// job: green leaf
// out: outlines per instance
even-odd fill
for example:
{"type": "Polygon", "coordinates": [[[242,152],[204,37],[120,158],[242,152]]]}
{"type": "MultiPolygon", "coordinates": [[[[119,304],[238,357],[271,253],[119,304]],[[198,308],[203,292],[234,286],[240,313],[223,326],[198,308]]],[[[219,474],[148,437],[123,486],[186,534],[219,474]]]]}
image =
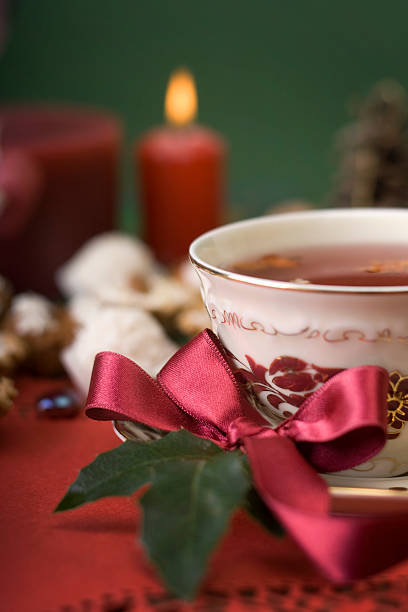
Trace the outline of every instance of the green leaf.
{"type": "MultiPolygon", "coordinates": [[[[253,486],[249,490],[242,505],[243,509],[262,525],[269,532],[278,537],[283,536],[285,532],[283,528],[276,518],[263,501],[253,486]]],[[[249,478],[252,483],[252,473],[249,461],[247,455],[242,455],[242,463],[244,468],[247,472],[249,478]]]]}
{"type": "Polygon", "coordinates": [[[157,473],[154,483],[141,500],[144,511],[144,520],[142,538],[151,559],[157,566],[164,580],[170,589],[180,597],[188,599],[194,595],[204,572],[210,554],[226,527],[232,513],[242,502],[250,486],[250,478],[244,466],[242,452],[220,452],[210,456],[168,463],[157,473]]]}
{"type": "Polygon", "coordinates": [[[243,508],[267,530],[277,537],[282,537],[285,533],[283,528],[272,513],[254,488],[251,488],[248,493],[244,501],[243,508]]]}
{"type": "Polygon", "coordinates": [[[101,454],[90,464],[81,470],[78,477],[68,490],[66,494],[57,507],[55,512],[71,509],[104,497],[115,496],[129,496],[143,485],[153,480],[157,470],[160,470],[170,462],[177,460],[198,460],[222,454],[222,450],[214,444],[206,440],[201,439],[182,430],[167,435],[163,438],[155,441],[141,442],[128,441],[113,450],[101,454]]]}
{"type": "Polygon", "coordinates": [[[240,504],[275,534],[281,533],[280,527],[251,486],[251,473],[247,458],[240,451],[226,452],[214,444],[182,430],[167,435],[159,440],[144,442],[126,442],[113,450],[100,455],[89,465],[82,469],[55,511],[67,510],[104,497],[130,495],[147,482],[152,484],[141,500],[144,511],[144,521],[142,538],[151,559],[156,565],[169,588],[181,598],[192,598],[204,573],[209,556],[226,527],[233,512],[240,504]]]}

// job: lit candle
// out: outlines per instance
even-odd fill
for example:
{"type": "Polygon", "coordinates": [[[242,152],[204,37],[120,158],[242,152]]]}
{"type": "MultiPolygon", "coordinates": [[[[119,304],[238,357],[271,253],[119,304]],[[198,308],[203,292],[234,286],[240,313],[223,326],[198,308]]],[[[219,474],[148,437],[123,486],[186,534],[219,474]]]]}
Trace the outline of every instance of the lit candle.
{"type": "Polygon", "coordinates": [[[172,74],[167,89],[165,101],[165,116],[168,124],[151,130],[136,145],[135,149],[139,174],[139,185],[143,210],[145,239],[161,262],[172,263],[186,257],[189,245],[194,238],[221,223],[224,192],[224,181],[225,143],[219,135],[210,129],[193,123],[197,110],[197,96],[193,76],[187,70],[181,69],[172,74]]]}

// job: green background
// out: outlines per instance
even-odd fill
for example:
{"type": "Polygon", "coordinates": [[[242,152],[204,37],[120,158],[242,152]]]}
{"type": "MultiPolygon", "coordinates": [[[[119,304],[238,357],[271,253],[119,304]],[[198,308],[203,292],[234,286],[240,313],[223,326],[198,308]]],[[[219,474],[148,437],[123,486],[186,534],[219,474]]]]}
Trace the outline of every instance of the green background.
{"type": "Polygon", "coordinates": [[[163,96],[169,72],[180,65],[188,66],[195,74],[198,87],[200,121],[223,133],[230,144],[229,181],[229,200],[234,217],[255,215],[280,199],[300,197],[322,203],[327,201],[334,165],[332,149],[335,131],[349,119],[347,105],[352,97],[364,94],[379,79],[391,77],[408,86],[408,1],[324,0],[249,1],[125,0],[20,0],[14,6],[9,42],[0,60],[0,101],[64,101],[103,107],[116,112],[124,123],[126,140],[122,202],[122,223],[130,229],[138,219],[129,161],[130,142],[149,127],[162,121],[163,96]]]}

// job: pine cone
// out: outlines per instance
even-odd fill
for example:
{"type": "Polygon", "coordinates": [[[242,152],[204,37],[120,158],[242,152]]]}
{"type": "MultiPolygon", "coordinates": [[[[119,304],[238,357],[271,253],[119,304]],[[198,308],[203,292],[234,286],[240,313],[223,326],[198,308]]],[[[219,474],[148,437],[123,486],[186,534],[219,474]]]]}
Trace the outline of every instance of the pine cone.
{"type": "Polygon", "coordinates": [[[0,379],[0,417],[5,416],[10,410],[13,404],[13,400],[17,395],[17,391],[15,387],[14,383],[9,377],[2,376],[0,379]]]}
{"type": "Polygon", "coordinates": [[[60,356],[62,350],[73,340],[75,325],[66,309],[55,305],[42,296],[32,293],[22,293],[14,297],[11,306],[4,323],[5,329],[23,342],[26,348],[26,357],[24,361],[25,367],[32,372],[46,376],[53,376],[63,372],[60,356]]]}
{"type": "Polygon", "coordinates": [[[27,348],[23,340],[17,335],[11,331],[0,331],[0,376],[9,375],[13,374],[18,367],[25,359],[27,355],[27,348]]]}
{"type": "Polygon", "coordinates": [[[338,135],[336,148],[341,160],[335,183],[335,189],[332,198],[335,204],[357,206],[408,206],[408,100],[405,92],[399,84],[387,80],[377,85],[357,111],[356,121],[342,130],[338,135]]]}

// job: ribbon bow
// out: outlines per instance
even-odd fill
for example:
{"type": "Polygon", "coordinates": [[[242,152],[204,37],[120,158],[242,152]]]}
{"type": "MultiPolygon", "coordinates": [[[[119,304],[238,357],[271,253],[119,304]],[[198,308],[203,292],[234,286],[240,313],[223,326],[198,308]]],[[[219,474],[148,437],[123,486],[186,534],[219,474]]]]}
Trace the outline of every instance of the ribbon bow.
{"type": "Polygon", "coordinates": [[[170,431],[184,428],[201,437],[209,439],[226,449],[241,447],[248,455],[256,487],[265,502],[309,555],[333,580],[343,582],[351,578],[361,577],[387,566],[406,554],[405,547],[391,546],[389,540],[399,519],[336,516],[330,515],[330,495],[326,484],[316,471],[337,471],[358,465],[378,453],[385,444],[388,373],[378,366],[364,366],[348,369],[332,377],[304,402],[295,414],[275,429],[260,415],[244,396],[216,336],[206,329],[178,351],[161,370],[155,380],[131,360],[117,353],[105,352],[96,356],[87,403],[87,416],[100,420],[134,420],[156,428],[170,431]]]}

